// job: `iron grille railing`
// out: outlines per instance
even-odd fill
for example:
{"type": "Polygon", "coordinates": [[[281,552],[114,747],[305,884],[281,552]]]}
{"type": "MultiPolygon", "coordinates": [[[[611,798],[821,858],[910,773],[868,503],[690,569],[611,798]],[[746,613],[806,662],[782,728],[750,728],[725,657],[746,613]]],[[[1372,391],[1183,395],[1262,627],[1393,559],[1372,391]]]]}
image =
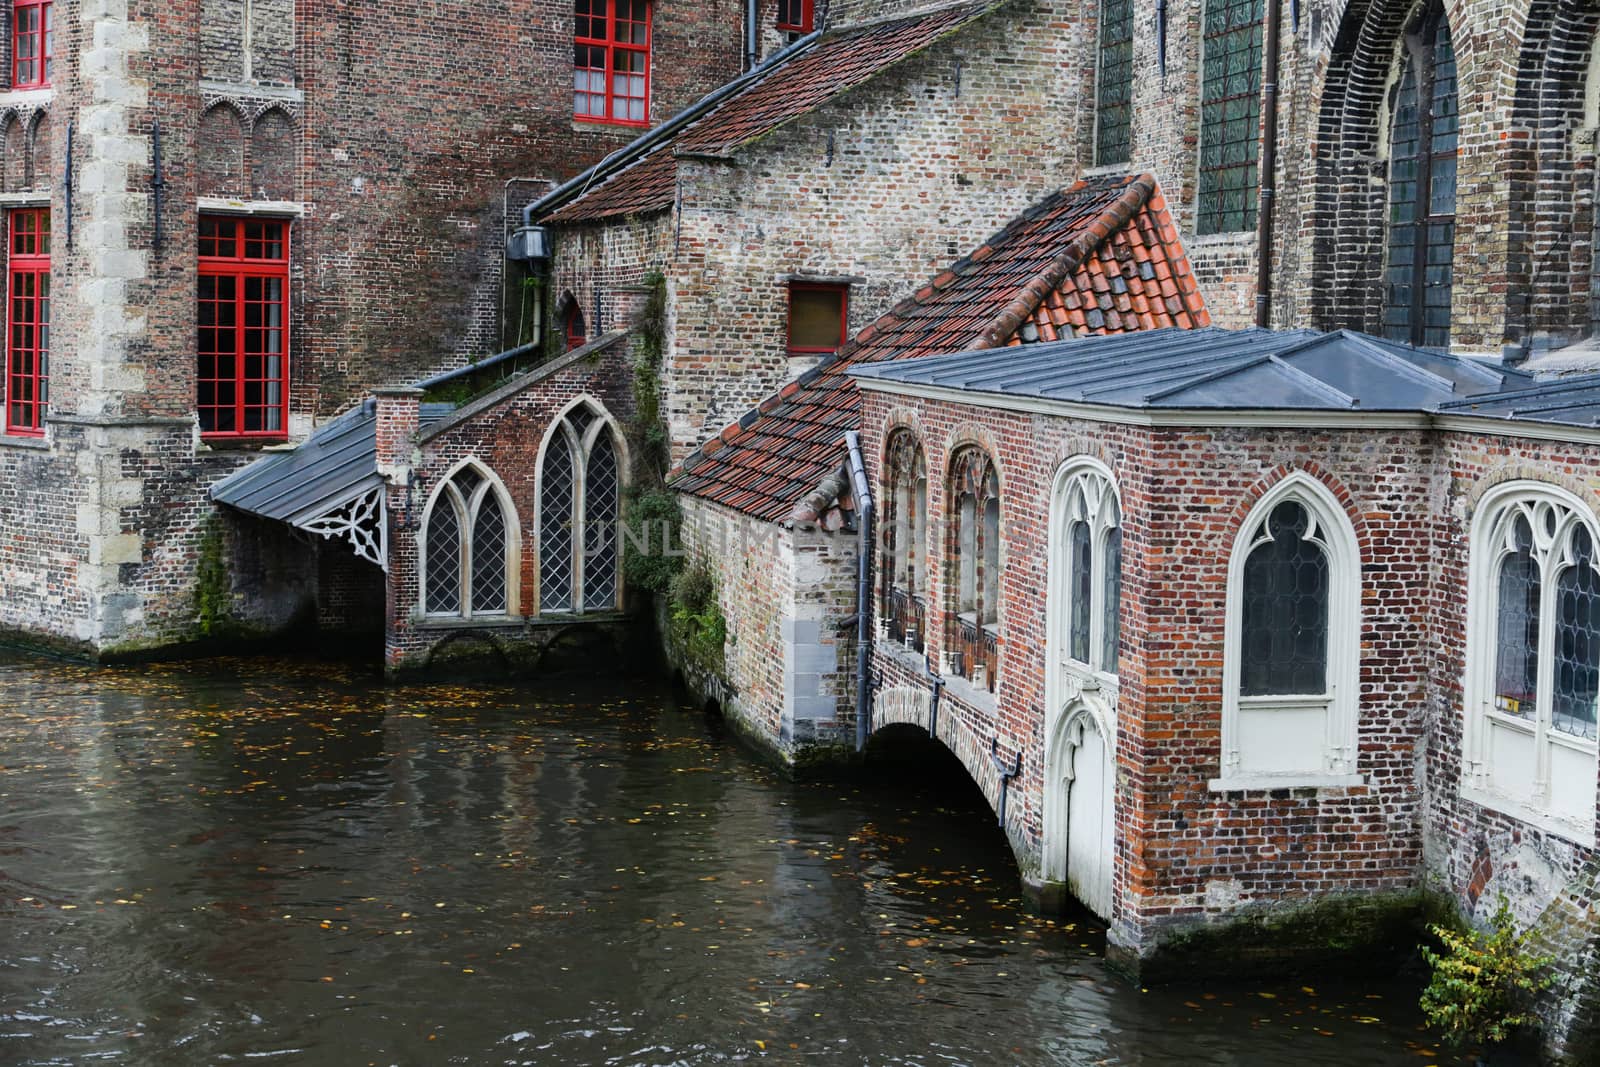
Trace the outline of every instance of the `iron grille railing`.
{"type": "Polygon", "coordinates": [[[958,614],[952,644],[954,673],[978,685],[981,672],[981,688],[994,693],[998,661],[998,632],[994,626],[979,626],[973,616],[958,614]]]}

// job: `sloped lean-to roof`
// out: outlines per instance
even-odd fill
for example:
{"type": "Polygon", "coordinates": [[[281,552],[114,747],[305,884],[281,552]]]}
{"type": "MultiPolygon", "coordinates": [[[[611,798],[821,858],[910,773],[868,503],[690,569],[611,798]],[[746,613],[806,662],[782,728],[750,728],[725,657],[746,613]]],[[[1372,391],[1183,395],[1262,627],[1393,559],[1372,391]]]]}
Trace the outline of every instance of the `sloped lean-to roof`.
{"type": "Polygon", "coordinates": [[[725,86],[665,124],[669,136],[653,130],[534,205],[533,214],[550,223],[577,222],[663,210],[673,203],[679,155],[721,157],[859,85],[1001,5],[995,0],[969,0],[904,17],[842,28],[808,38],[729,86],[725,86]]]}
{"type": "Polygon", "coordinates": [[[1207,326],[1209,319],[1165,201],[1151,176],[1097,176],[1043,200],[857,335],[837,355],[793,381],[685,459],[673,476],[673,487],[768,521],[787,520],[806,496],[840,464],[843,434],[859,424],[859,395],[848,369],[864,364],[1096,334],[1207,326]]]}

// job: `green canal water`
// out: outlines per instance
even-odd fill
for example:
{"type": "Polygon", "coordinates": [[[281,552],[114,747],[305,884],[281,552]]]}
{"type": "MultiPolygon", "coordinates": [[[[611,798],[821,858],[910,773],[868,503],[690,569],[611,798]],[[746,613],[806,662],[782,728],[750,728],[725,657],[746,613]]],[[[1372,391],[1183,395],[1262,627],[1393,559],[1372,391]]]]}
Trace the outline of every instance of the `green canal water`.
{"type": "Polygon", "coordinates": [[[1102,965],[1103,933],[1086,917],[1045,920],[1027,912],[1007,847],[971,786],[940,765],[862,785],[793,784],[748,758],[706,716],[654,684],[393,687],[352,668],[254,659],[106,671],[9,655],[0,659],[0,1064],[599,1064],[824,1063],[857,1064],[1422,1064],[1442,1062],[1416,1017],[1414,984],[1291,982],[1142,989],[1118,982],[1102,965]]]}

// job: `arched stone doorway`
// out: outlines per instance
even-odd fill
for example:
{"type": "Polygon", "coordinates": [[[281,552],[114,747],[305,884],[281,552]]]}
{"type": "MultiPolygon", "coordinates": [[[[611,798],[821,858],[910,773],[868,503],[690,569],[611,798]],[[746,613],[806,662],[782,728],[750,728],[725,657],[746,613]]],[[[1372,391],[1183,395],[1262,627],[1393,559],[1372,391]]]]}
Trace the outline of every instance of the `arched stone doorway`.
{"type": "Polygon", "coordinates": [[[1046,761],[1043,867],[1046,881],[1064,883],[1075,898],[1099,918],[1111,921],[1115,852],[1114,745],[1091,708],[1082,703],[1065,711],[1052,735],[1046,761]]]}

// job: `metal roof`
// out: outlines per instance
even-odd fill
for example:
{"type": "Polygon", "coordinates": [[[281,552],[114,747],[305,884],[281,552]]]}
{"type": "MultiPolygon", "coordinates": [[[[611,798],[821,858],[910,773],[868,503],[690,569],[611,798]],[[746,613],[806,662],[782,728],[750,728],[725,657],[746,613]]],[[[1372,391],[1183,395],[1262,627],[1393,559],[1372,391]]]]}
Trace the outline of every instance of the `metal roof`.
{"type": "Polygon", "coordinates": [[[1526,388],[1533,379],[1523,372],[1351,332],[1204,328],[1193,330],[1168,329],[1102,336],[856,366],[849,373],[860,379],[1132,409],[1435,411],[1458,400],[1526,388]]]}
{"type": "MultiPolygon", "coordinates": [[[[376,465],[376,410],[374,401],[370,399],[314,431],[305,441],[292,450],[268,454],[219,481],[209,490],[213,500],[263,517],[298,524],[314,519],[382,484],[376,465]]],[[[450,414],[453,404],[422,404],[419,420],[424,427],[450,414]]]]}
{"type": "Polygon", "coordinates": [[[1600,374],[1587,374],[1521,389],[1516,389],[1485,397],[1466,398],[1441,405],[1440,414],[1463,415],[1521,421],[1533,421],[1585,427],[1600,426],[1600,374]]]}

